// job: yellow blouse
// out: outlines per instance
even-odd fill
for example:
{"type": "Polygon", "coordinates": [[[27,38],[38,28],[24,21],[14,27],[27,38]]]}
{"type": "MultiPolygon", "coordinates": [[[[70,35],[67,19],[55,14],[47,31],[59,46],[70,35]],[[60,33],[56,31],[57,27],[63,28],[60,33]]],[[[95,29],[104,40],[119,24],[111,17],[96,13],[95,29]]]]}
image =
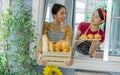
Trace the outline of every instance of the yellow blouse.
{"type": "MultiPolygon", "coordinates": [[[[64,26],[65,38],[65,40],[69,40],[71,44],[72,47],[72,29],[69,25],[65,25],[67,26],[64,26]]],[[[52,29],[52,25],[51,27],[49,22],[45,22],[44,25],[42,35],[46,34],[47,36],[47,32],[52,29]]],[[[42,41],[40,39],[40,43],[38,48],[38,52],[41,52],[42,50],[42,41]]]]}

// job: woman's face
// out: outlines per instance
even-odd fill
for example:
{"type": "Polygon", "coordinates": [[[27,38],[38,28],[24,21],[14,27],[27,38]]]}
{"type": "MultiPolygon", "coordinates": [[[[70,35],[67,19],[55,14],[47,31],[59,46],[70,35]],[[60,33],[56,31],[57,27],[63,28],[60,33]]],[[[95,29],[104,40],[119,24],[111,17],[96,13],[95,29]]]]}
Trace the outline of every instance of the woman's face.
{"type": "Polygon", "coordinates": [[[57,13],[57,14],[54,15],[55,22],[56,21],[62,23],[65,21],[66,15],[66,9],[62,7],[57,13]]]}
{"type": "Polygon", "coordinates": [[[99,24],[103,23],[103,19],[102,21],[99,15],[98,11],[95,11],[95,12],[92,16],[91,24],[94,25],[101,25],[99,24]]]}

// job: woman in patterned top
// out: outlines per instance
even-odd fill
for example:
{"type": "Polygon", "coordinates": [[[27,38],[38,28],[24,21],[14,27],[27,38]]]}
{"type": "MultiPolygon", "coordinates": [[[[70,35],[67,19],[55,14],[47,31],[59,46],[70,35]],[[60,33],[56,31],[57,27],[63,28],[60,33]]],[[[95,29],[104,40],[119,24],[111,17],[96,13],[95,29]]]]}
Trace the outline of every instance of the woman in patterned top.
{"type": "MultiPolygon", "coordinates": [[[[64,40],[69,41],[69,42],[72,46],[72,28],[68,25],[63,25],[63,23],[66,17],[66,9],[63,5],[59,4],[54,4],[52,8],[52,13],[54,21],[55,22],[45,22],[44,25],[43,31],[42,35],[46,34],[49,40],[55,42],[59,42],[57,41],[64,40]]],[[[38,48],[38,53],[39,51],[38,56],[39,59],[38,60],[40,65],[43,65],[43,66],[40,66],[40,71],[43,72],[44,65],[45,65],[47,64],[47,61],[43,60],[42,59],[42,54],[41,56],[42,48],[42,41],[40,41],[40,44],[38,48]]],[[[60,67],[61,71],[62,71],[63,75],[73,75],[75,74],[75,70],[73,69],[68,68],[64,68],[60,67]]],[[[70,61],[66,61],[65,64],[68,66],[72,65],[73,61],[72,58],[70,61]]]]}
{"type": "Polygon", "coordinates": [[[105,36],[105,24],[104,26],[104,30],[103,30],[99,27],[101,23],[102,24],[106,22],[106,10],[102,8],[98,8],[94,13],[92,16],[91,23],[81,22],[77,28],[76,39],[76,40],[80,40],[77,42],[77,45],[76,50],[81,53],[85,55],[91,55],[89,56],[94,57],[95,55],[95,53],[99,46],[104,40],[105,36]],[[89,35],[90,34],[94,35],[99,34],[100,36],[100,40],[85,41],[84,41],[80,38],[82,34],[89,35]]]}
{"type": "MultiPolygon", "coordinates": [[[[43,31],[42,35],[46,34],[49,40],[55,42],[57,42],[61,40],[65,40],[69,41],[69,42],[71,45],[72,47],[72,27],[71,29],[70,25],[63,25],[64,22],[66,18],[66,9],[63,5],[59,4],[54,4],[52,8],[52,13],[54,21],[52,22],[45,22],[44,25],[43,31]]],[[[39,44],[38,50],[39,54],[41,54],[42,50],[42,41],[40,41],[40,46],[39,44]]],[[[39,59],[41,60],[40,63],[41,65],[45,65],[47,62],[43,60],[39,59]]],[[[69,66],[73,63],[72,60],[68,62],[65,62],[65,64],[69,66]]],[[[41,58],[40,56],[38,57],[41,58]]]]}

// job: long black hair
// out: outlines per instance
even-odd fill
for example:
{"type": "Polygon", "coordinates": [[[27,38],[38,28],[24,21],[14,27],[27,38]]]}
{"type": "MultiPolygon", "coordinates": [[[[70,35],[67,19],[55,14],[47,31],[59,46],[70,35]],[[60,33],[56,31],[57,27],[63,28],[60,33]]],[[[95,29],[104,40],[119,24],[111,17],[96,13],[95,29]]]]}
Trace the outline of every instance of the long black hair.
{"type": "Polygon", "coordinates": [[[105,20],[104,24],[104,28],[103,29],[105,33],[106,23],[106,17],[107,11],[106,10],[102,8],[99,8],[95,10],[98,11],[99,17],[100,15],[101,20],[105,20]]]}

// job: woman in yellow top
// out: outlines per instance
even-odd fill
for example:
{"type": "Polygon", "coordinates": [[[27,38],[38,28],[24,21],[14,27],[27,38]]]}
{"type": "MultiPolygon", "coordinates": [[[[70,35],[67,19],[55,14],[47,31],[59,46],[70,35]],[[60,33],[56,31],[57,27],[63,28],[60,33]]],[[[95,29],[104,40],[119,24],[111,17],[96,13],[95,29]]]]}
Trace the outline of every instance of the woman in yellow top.
{"type": "MultiPolygon", "coordinates": [[[[47,22],[44,23],[44,27],[42,35],[46,34],[49,39],[49,41],[56,42],[60,42],[58,41],[64,40],[69,41],[69,42],[72,46],[72,29],[69,25],[63,26],[65,25],[58,23],[60,22],[55,21],[57,22],[49,22],[51,23],[47,22]]],[[[38,48],[38,52],[41,52],[42,50],[42,40],[40,43],[40,47],[38,48]]]]}
{"type": "MultiPolygon", "coordinates": [[[[42,35],[46,34],[49,40],[50,41],[57,42],[63,40],[69,41],[69,42],[71,45],[72,47],[72,29],[69,25],[65,25],[63,24],[66,18],[66,9],[63,5],[59,4],[54,4],[52,9],[52,13],[54,21],[52,22],[45,22],[44,25],[43,31],[42,35]]],[[[40,55],[39,54],[40,63],[41,65],[45,65],[47,62],[41,59],[42,45],[42,41],[41,41],[39,46],[38,51],[40,55]]],[[[64,63],[69,66],[72,64],[72,61],[69,61],[64,63]]]]}
{"type": "Polygon", "coordinates": [[[57,4],[55,4],[52,9],[52,13],[54,21],[49,23],[50,22],[45,22],[43,32],[43,34],[47,34],[50,41],[57,42],[61,40],[69,40],[72,46],[72,29],[69,25],[65,25],[63,24],[65,20],[67,15],[66,14],[66,9],[63,5],[57,4]]]}

